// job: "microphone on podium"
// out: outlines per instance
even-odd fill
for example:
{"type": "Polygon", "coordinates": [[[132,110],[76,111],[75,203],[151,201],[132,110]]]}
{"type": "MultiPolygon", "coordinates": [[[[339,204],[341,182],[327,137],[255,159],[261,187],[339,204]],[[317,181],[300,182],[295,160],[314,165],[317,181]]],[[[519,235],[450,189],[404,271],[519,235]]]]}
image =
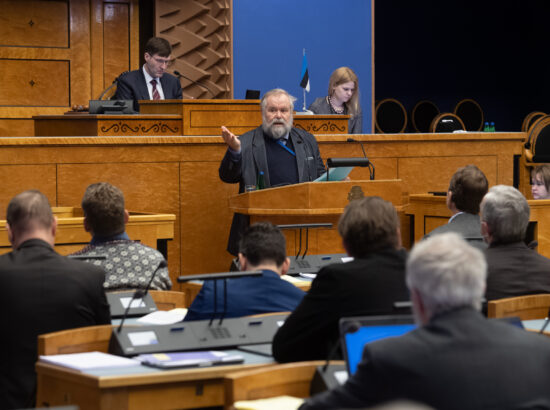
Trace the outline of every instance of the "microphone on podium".
{"type": "Polygon", "coordinates": [[[207,90],[211,94],[212,98],[215,98],[215,94],[211,91],[211,89],[207,87],[207,86],[188,77],[180,73],[179,71],[175,70],[173,72],[178,78],[182,78],[186,79],[199,86],[207,90]]]}

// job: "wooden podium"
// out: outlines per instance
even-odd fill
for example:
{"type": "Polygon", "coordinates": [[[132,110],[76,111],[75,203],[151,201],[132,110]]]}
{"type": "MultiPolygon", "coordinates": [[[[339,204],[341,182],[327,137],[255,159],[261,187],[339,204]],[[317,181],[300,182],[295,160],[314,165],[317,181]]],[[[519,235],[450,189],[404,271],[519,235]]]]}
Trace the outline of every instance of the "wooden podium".
{"type": "MultiPolygon", "coordinates": [[[[332,223],[332,228],[309,229],[308,254],[345,253],[337,229],[338,219],[351,199],[363,196],[378,196],[393,203],[397,210],[401,211],[403,203],[402,180],[377,180],[373,181],[310,182],[244,193],[229,198],[229,209],[234,212],[249,215],[251,224],[262,221],[269,221],[276,225],[285,224],[332,223]]],[[[295,255],[299,249],[299,229],[294,230],[284,230],[287,241],[287,255],[295,255]]],[[[302,253],[306,244],[302,241],[302,253]]]]}

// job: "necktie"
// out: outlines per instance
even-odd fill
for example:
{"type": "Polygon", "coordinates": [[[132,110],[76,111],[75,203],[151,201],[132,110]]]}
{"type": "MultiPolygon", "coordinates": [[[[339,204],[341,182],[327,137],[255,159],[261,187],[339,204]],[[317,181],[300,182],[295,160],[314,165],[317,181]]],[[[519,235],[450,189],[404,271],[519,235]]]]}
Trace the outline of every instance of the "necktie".
{"type": "Polygon", "coordinates": [[[149,82],[152,84],[152,92],[153,100],[160,100],[161,98],[156,86],[157,86],[157,83],[155,79],[154,79],[149,82]]]}

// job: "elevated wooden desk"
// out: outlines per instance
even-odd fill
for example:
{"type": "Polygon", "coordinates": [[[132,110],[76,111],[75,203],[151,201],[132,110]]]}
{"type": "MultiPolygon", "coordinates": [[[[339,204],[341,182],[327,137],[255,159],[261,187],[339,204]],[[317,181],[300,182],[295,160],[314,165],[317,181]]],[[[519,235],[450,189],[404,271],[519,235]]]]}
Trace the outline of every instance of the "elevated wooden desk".
{"type": "MultiPolygon", "coordinates": [[[[414,240],[419,242],[425,234],[430,232],[437,227],[447,223],[451,213],[446,206],[445,197],[428,194],[417,194],[409,196],[409,204],[406,208],[406,214],[414,216],[414,240]]],[[[535,223],[534,235],[534,239],[538,241],[538,246],[537,251],[541,254],[550,258],[550,200],[527,200],[530,207],[530,222],[535,223]]]]}
{"type": "MultiPolygon", "coordinates": [[[[260,100],[187,99],[182,100],[140,100],[140,114],[176,114],[181,116],[182,122],[183,135],[220,135],[220,126],[227,126],[235,135],[240,135],[257,127],[262,123],[260,100]]],[[[349,115],[294,115],[294,126],[314,134],[347,134],[349,115]]]]}
{"type": "MultiPolygon", "coordinates": [[[[129,222],[126,226],[126,231],[132,240],[139,241],[145,245],[158,249],[162,252],[166,253],[166,242],[174,238],[174,231],[175,215],[171,214],[156,214],[150,213],[130,212],[129,222]]],[[[58,224],[55,242],[55,247],[56,251],[62,254],[69,254],[79,250],[89,243],[91,238],[89,233],[85,231],[83,224],[84,216],[81,208],[67,207],[52,207],[53,214],[58,218],[58,224]]],[[[11,245],[8,239],[5,220],[0,220],[0,254],[11,251],[11,245]]]]}
{"type": "Polygon", "coordinates": [[[225,399],[224,376],[232,372],[273,365],[273,359],[267,357],[238,351],[245,359],[245,364],[174,370],[160,370],[143,366],[138,366],[125,369],[115,369],[108,371],[81,372],[59,366],[38,362],[36,366],[38,387],[37,392],[37,407],[43,407],[67,405],[78,405],[81,410],[144,409],[154,408],[158,410],[179,408],[184,409],[217,406],[223,406],[225,399]]]}
{"type": "MultiPolygon", "coordinates": [[[[223,124],[236,134],[240,135],[259,126],[262,121],[259,100],[162,100],[158,101],[140,100],[141,113],[132,115],[92,115],[85,113],[69,113],[64,115],[34,116],[35,136],[193,136],[220,135],[223,124]]],[[[294,115],[294,126],[315,134],[347,134],[349,115],[294,115]]]]}
{"type": "Polygon", "coordinates": [[[70,114],[53,116],[37,116],[33,117],[35,128],[35,136],[177,136],[182,135],[182,124],[181,115],[165,115],[161,114],[153,115],[92,115],[85,113],[80,114],[70,114]]]}
{"type": "MultiPolygon", "coordinates": [[[[47,196],[53,206],[79,206],[87,185],[100,181],[109,181],[124,191],[127,208],[147,212],[177,215],[173,240],[168,243],[169,269],[175,290],[179,290],[176,280],[179,275],[226,271],[232,257],[225,251],[232,215],[229,206],[229,198],[237,194],[239,185],[221,183],[218,174],[219,165],[227,147],[216,132],[216,136],[186,137],[55,137],[26,138],[10,137],[0,138],[0,177],[4,183],[0,194],[0,210],[5,210],[10,198],[26,189],[39,189],[47,196]]],[[[490,184],[513,184],[513,155],[520,155],[525,133],[465,133],[461,134],[389,134],[353,135],[355,139],[362,142],[369,158],[376,166],[376,180],[402,179],[404,193],[419,194],[434,190],[442,191],[447,189],[449,180],[458,167],[475,163],[486,175],[490,184]]],[[[347,141],[348,135],[316,135],[322,157],[363,157],[360,144],[347,141]]],[[[352,180],[369,180],[367,169],[355,168],[350,175],[352,180]]],[[[402,226],[402,231],[407,232],[409,226],[402,226]]]]}

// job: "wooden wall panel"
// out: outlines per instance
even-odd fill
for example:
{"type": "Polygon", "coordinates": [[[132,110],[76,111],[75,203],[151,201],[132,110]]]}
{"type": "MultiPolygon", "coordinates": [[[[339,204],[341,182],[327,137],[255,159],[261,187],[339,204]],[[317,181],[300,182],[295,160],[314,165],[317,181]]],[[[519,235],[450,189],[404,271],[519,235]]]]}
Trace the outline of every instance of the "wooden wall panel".
{"type": "Polygon", "coordinates": [[[232,61],[231,0],[206,1],[202,0],[156,0],[155,11],[156,35],[166,38],[173,46],[173,56],[176,60],[173,68],[195,81],[205,85],[211,90],[212,94],[203,88],[186,79],[181,80],[185,97],[198,98],[232,98],[232,61]]]}
{"type": "Polygon", "coordinates": [[[131,66],[130,55],[130,31],[129,33],[130,4],[110,3],[103,4],[104,29],[103,31],[104,67],[103,71],[104,79],[103,87],[105,88],[112,83],[115,78],[123,72],[129,70],[131,66]]]}
{"type": "Polygon", "coordinates": [[[455,171],[460,167],[469,164],[476,164],[483,171],[487,178],[490,186],[495,185],[498,178],[497,156],[485,156],[466,155],[462,156],[421,158],[400,158],[398,161],[399,172],[397,177],[402,179],[409,192],[414,193],[422,193],[422,187],[431,186],[433,191],[447,191],[449,182],[455,171]],[[439,170],[444,169],[444,173],[438,172],[434,172],[435,168],[439,170]]]}
{"type": "Polygon", "coordinates": [[[69,44],[69,14],[67,1],[32,1],[10,0],[0,0],[0,46],[54,47],[67,48],[69,44]]]}
{"type": "MultiPolygon", "coordinates": [[[[80,207],[81,200],[87,186],[92,183],[106,181],[118,187],[125,193],[125,207],[130,211],[137,211],[176,214],[176,221],[180,219],[178,200],[179,196],[179,163],[131,163],[117,162],[111,163],[63,164],[58,166],[58,199],[57,206],[67,206],[80,207]]],[[[179,242],[168,241],[168,258],[170,262],[170,273],[173,281],[180,275],[180,251],[179,242]]],[[[176,222],[174,232],[174,236],[179,236],[179,227],[176,222]]]]}
{"type": "Polygon", "coordinates": [[[44,165],[36,165],[30,164],[28,165],[0,165],[0,179],[2,182],[2,188],[0,191],[0,219],[5,219],[5,214],[9,201],[16,195],[25,190],[32,189],[38,189],[47,196],[51,204],[55,204],[57,200],[56,193],[56,164],[44,165]]]}
{"type": "Polygon", "coordinates": [[[211,162],[188,162],[182,163],[181,172],[182,189],[181,204],[182,226],[181,236],[182,254],[187,255],[199,255],[207,249],[210,257],[193,257],[185,261],[185,273],[190,274],[194,272],[212,272],[229,270],[231,257],[226,251],[229,230],[221,230],[220,227],[225,226],[230,222],[233,214],[229,211],[227,198],[232,195],[238,193],[238,185],[225,184],[219,179],[218,170],[221,158],[213,157],[211,162]],[[215,242],[211,238],[216,238],[215,242]]]}
{"type": "Polygon", "coordinates": [[[0,84],[0,136],[33,136],[34,132],[30,121],[34,115],[57,115],[65,113],[74,105],[87,105],[90,99],[96,99],[106,86],[110,84],[117,75],[126,70],[137,68],[139,47],[138,0],[0,0],[0,76],[3,80],[0,84]],[[25,126],[14,127],[16,123],[25,126]]]}
{"type": "Polygon", "coordinates": [[[0,66],[0,101],[0,106],[41,106],[68,107],[70,103],[69,98],[69,61],[51,61],[22,59],[14,60],[0,59],[0,66]]]}

